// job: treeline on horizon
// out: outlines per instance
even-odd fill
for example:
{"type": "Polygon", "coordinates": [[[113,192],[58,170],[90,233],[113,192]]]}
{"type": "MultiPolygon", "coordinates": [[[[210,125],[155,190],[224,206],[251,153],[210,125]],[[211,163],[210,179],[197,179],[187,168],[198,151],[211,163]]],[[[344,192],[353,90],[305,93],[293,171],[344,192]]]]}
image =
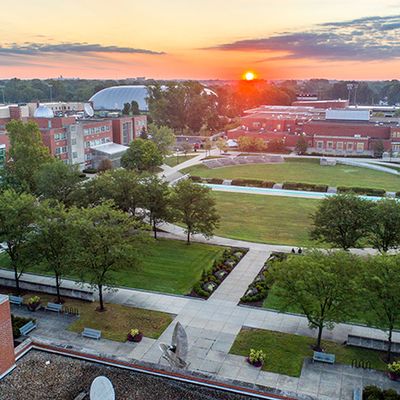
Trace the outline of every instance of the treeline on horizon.
{"type": "MultiPolygon", "coordinates": [[[[210,81],[208,87],[215,91],[219,97],[219,107],[221,114],[231,117],[237,116],[244,110],[261,104],[274,105],[290,105],[296,98],[296,93],[307,93],[316,94],[321,99],[348,99],[349,95],[347,85],[356,81],[332,81],[325,79],[300,80],[302,81],[291,80],[276,82],[270,82],[262,80],[249,82],[243,81],[210,81]]],[[[5,103],[24,103],[37,101],[42,102],[50,101],[50,84],[51,88],[53,101],[86,101],[98,91],[111,86],[132,84],[130,85],[171,85],[174,81],[153,80],[149,79],[142,81],[129,79],[119,80],[60,79],[49,79],[45,80],[35,79],[14,79],[0,80],[0,86],[4,93],[5,103]]],[[[351,96],[351,103],[356,102],[361,105],[371,105],[383,102],[392,105],[400,104],[400,81],[396,80],[389,81],[359,81],[356,93],[353,89],[351,96]]]]}

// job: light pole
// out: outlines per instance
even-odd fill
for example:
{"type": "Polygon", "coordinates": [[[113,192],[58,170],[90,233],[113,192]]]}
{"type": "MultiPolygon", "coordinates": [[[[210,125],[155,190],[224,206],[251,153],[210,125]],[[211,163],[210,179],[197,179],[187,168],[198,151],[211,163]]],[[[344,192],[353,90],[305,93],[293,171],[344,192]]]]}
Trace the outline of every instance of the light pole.
{"type": "Polygon", "coordinates": [[[4,105],[5,103],[5,94],[4,92],[5,86],[0,86],[0,88],[2,92],[2,101],[4,105]]]}
{"type": "Polygon", "coordinates": [[[52,90],[53,84],[47,84],[48,88],[49,86],[50,96],[50,102],[52,102],[52,90]]]}

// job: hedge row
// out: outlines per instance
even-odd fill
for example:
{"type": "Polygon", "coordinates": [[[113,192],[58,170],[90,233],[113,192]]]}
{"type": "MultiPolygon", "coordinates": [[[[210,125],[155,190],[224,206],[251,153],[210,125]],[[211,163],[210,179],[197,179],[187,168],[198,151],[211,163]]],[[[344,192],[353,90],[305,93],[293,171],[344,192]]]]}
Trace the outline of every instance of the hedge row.
{"type": "Polygon", "coordinates": [[[231,185],[238,186],[248,186],[253,187],[268,188],[272,188],[275,184],[275,182],[258,180],[250,179],[236,179],[232,180],[231,185]]]}
{"type": "Polygon", "coordinates": [[[328,185],[316,184],[303,183],[295,182],[284,182],[283,187],[283,189],[290,190],[308,191],[317,192],[327,192],[328,188],[328,185]]]}
{"type": "Polygon", "coordinates": [[[374,386],[366,386],[363,391],[363,399],[366,400],[400,400],[400,394],[397,393],[395,389],[390,389],[384,390],[378,387],[374,386]]]}
{"type": "Polygon", "coordinates": [[[338,193],[347,193],[351,192],[362,195],[379,196],[385,196],[386,192],[385,190],[381,189],[368,188],[356,187],[348,187],[340,186],[336,189],[338,193]]]}

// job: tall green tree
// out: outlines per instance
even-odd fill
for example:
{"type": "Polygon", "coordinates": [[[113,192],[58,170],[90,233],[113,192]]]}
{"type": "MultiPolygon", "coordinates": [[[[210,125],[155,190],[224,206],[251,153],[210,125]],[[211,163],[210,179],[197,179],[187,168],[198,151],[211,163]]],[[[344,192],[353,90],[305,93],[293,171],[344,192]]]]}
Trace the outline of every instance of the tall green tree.
{"type": "Polygon", "coordinates": [[[171,149],[174,144],[176,139],[174,133],[174,131],[166,126],[158,126],[154,124],[150,124],[148,128],[149,134],[150,132],[151,139],[156,145],[161,154],[164,156],[168,155],[171,151],[171,149]]]}
{"type": "Polygon", "coordinates": [[[149,176],[143,181],[142,186],[143,206],[146,212],[153,230],[154,238],[157,239],[157,226],[161,223],[172,219],[171,201],[170,190],[167,182],[164,182],[156,176],[149,176]]]}
{"type": "Polygon", "coordinates": [[[295,148],[296,153],[300,155],[306,154],[308,148],[308,144],[306,139],[302,136],[301,135],[297,141],[295,148]]]}
{"type": "Polygon", "coordinates": [[[39,206],[36,220],[35,221],[35,230],[30,236],[29,245],[32,249],[31,252],[36,252],[40,260],[43,261],[49,272],[54,274],[56,286],[57,301],[60,305],[62,301],[60,290],[63,276],[71,272],[72,262],[72,255],[76,244],[80,239],[75,233],[69,220],[67,211],[65,207],[62,203],[45,201],[39,206]]]}
{"type": "Polygon", "coordinates": [[[192,234],[200,233],[207,237],[211,237],[218,226],[220,218],[216,208],[216,203],[209,188],[193,183],[189,180],[182,180],[176,184],[173,190],[172,199],[172,207],[175,211],[177,220],[185,225],[187,236],[187,244],[190,244],[190,239],[192,234]]]}
{"type": "Polygon", "coordinates": [[[28,243],[29,238],[32,233],[36,216],[36,198],[30,194],[24,193],[18,193],[12,189],[7,189],[0,194],[0,242],[5,242],[6,246],[5,250],[9,257],[14,273],[17,293],[20,294],[20,285],[19,280],[26,267],[30,265],[35,258],[35,252],[31,252],[28,243]]]}
{"type": "Polygon", "coordinates": [[[43,144],[41,134],[37,125],[32,122],[25,123],[18,120],[13,120],[6,125],[10,143],[9,159],[5,166],[4,172],[6,181],[18,190],[25,190],[34,193],[36,189],[36,183],[34,177],[35,173],[45,164],[54,160],[50,154],[48,148],[43,144]]]}
{"type": "Polygon", "coordinates": [[[97,289],[99,294],[100,311],[105,311],[104,302],[104,290],[111,290],[115,282],[114,277],[116,272],[125,271],[132,274],[138,266],[144,252],[147,236],[142,233],[134,219],[130,218],[128,214],[114,208],[111,203],[107,202],[92,208],[73,208],[70,212],[71,223],[81,239],[76,243],[74,251],[74,262],[81,272],[83,281],[87,282],[97,289]]]}
{"type": "Polygon", "coordinates": [[[36,188],[36,193],[46,199],[54,199],[65,204],[68,207],[71,203],[71,195],[82,180],[79,170],[74,166],[64,164],[61,160],[56,160],[52,162],[42,165],[38,171],[37,170],[34,176],[36,188]]]}
{"type": "Polygon", "coordinates": [[[284,261],[274,263],[269,271],[276,290],[276,295],[283,300],[281,310],[284,311],[293,308],[299,309],[307,318],[310,328],[318,330],[315,349],[321,352],[321,341],[324,328],[332,329],[335,323],[345,321],[350,314],[354,303],[354,291],[357,286],[355,279],[358,261],[357,257],[346,252],[341,251],[328,253],[316,250],[304,255],[291,255],[284,261]]]}
{"type": "Polygon", "coordinates": [[[347,250],[353,247],[358,247],[362,238],[367,235],[370,216],[371,203],[367,200],[363,199],[352,194],[341,194],[334,196],[325,198],[321,203],[314,215],[313,228],[311,232],[311,237],[317,240],[321,240],[334,246],[347,250]]]}
{"type": "Polygon", "coordinates": [[[131,143],[128,149],[122,157],[121,160],[121,166],[129,170],[134,170],[138,172],[148,171],[152,171],[163,163],[163,158],[161,153],[154,142],[147,140],[141,139],[137,139],[131,143]]]}
{"type": "Polygon", "coordinates": [[[131,103],[130,108],[132,115],[139,115],[141,114],[139,109],[139,105],[137,101],[133,100],[131,103]]]}
{"type": "Polygon", "coordinates": [[[381,252],[386,252],[391,249],[398,248],[400,244],[400,205],[396,200],[388,199],[384,199],[375,203],[371,208],[371,212],[369,216],[368,227],[368,239],[373,248],[377,249],[381,252]]]}
{"type": "Polygon", "coordinates": [[[123,109],[122,110],[122,114],[128,116],[126,115],[130,115],[131,109],[131,104],[129,103],[124,103],[123,109]]]}
{"type": "Polygon", "coordinates": [[[360,306],[366,311],[365,315],[369,318],[369,322],[375,326],[383,327],[382,329],[388,332],[388,338],[387,361],[391,362],[392,355],[391,351],[392,347],[392,337],[393,331],[400,322],[400,256],[378,255],[379,256],[370,257],[365,261],[360,276],[360,285],[361,291],[360,295],[356,297],[360,302],[360,306]]]}

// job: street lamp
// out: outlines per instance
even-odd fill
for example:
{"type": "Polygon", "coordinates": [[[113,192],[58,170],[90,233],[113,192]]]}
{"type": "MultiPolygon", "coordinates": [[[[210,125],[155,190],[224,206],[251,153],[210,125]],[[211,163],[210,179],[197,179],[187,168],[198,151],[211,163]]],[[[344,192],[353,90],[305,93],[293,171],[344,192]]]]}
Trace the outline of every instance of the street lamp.
{"type": "Polygon", "coordinates": [[[5,103],[5,94],[4,92],[5,86],[0,86],[0,88],[2,91],[2,101],[4,105],[5,103]]]}
{"type": "Polygon", "coordinates": [[[49,87],[50,95],[50,102],[52,102],[52,90],[53,84],[49,84],[48,82],[47,86],[49,87]]]}

